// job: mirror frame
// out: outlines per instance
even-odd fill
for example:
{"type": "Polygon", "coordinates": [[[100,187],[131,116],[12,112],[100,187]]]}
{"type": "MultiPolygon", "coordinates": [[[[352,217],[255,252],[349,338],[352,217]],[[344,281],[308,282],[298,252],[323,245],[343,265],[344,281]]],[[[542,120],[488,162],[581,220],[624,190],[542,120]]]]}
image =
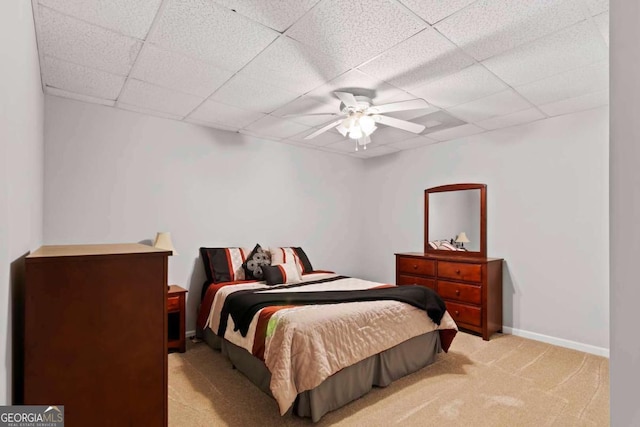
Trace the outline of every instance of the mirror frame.
{"type": "Polygon", "coordinates": [[[487,209],[486,200],[487,188],[486,184],[463,183],[465,184],[459,184],[445,185],[426,189],[424,193],[424,252],[429,254],[468,257],[477,257],[486,258],[487,250],[487,209]],[[431,248],[429,244],[429,194],[434,193],[467,190],[476,190],[480,190],[480,251],[469,252],[465,251],[454,251],[435,249],[431,248]]]}

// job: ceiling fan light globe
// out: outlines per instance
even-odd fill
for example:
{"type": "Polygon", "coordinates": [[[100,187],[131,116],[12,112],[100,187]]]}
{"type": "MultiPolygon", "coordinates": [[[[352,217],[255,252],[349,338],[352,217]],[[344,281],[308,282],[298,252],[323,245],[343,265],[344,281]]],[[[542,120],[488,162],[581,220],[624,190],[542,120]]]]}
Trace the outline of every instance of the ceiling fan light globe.
{"type": "Polygon", "coordinates": [[[347,117],[347,118],[343,120],[342,125],[347,131],[351,130],[354,124],[354,120],[350,117],[347,117]]]}
{"type": "Polygon", "coordinates": [[[359,127],[355,127],[355,125],[350,131],[349,133],[349,137],[352,139],[359,139],[363,137],[363,135],[362,131],[359,127]]]}
{"type": "Polygon", "coordinates": [[[349,129],[345,128],[343,124],[342,123],[336,127],[336,129],[342,136],[346,137],[349,131],[349,129]]]}
{"type": "Polygon", "coordinates": [[[372,133],[375,129],[376,128],[375,123],[376,123],[372,116],[364,115],[359,119],[359,123],[360,127],[365,134],[368,135],[372,133]]]}

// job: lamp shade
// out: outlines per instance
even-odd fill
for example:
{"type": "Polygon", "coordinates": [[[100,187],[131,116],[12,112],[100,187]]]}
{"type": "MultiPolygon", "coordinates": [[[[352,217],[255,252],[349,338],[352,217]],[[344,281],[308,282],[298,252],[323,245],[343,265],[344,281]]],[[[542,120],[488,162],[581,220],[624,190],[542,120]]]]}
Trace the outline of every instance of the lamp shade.
{"type": "Polygon", "coordinates": [[[455,241],[458,243],[468,243],[470,242],[466,235],[466,234],[463,230],[457,237],[455,241]]]}
{"type": "Polygon", "coordinates": [[[172,251],[172,255],[178,255],[178,254],[174,247],[172,242],[170,232],[158,232],[155,241],[153,245],[155,248],[167,250],[172,251]]]}

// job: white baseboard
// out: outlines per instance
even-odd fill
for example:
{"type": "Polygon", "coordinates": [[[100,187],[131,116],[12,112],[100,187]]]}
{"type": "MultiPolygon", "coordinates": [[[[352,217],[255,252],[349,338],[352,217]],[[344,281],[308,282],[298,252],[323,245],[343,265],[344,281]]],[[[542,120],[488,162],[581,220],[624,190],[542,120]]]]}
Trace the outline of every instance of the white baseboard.
{"type": "Polygon", "coordinates": [[[608,358],[610,350],[606,348],[600,347],[564,339],[537,333],[504,326],[502,327],[503,333],[522,337],[543,342],[550,344],[572,349],[608,358]]]}
{"type": "Polygon", "coordinates": [[[195,330],[190,330],[192,331],[187,331],[185,332],[185,336],[188,338],[195,336],[196,332],[195,330]]]}

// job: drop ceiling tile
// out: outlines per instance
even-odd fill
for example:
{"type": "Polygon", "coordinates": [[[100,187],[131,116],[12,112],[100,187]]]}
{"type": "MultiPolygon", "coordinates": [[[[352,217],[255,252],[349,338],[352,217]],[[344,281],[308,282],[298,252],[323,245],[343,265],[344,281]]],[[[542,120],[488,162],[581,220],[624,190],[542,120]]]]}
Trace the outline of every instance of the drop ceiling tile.
{"type": "Polygon", "coordinates": [[[574,98],[567,99],[560,101],[540,106],[539,108],[547,114],[551,116],[561,115],[594,108],[609,104],[609,90],[596,92],[574,98]]]}
{"type": "Polygon", "coordinates": [[[274,137],[261,133],[257,133],[249,131],[244,129],[241,129],[237,132],[243,135],[257,139],[262,141],[266,140],[270,141],[281,142],[284,138],[274,137]]]}
{"type": "Polygon", "coordinates": [[[122,102],[118,102],[117,107],[118,108],[147,115],[159,117],[176,120],[181,120],[182,117],[174,114],[163,112],[134,105],[127,104],[122,102]]]}
{"type": "Polygon", "coordinates": [[[530,122],[537,120],[544,119],[546,116],[541,113],[538,109],[533,108],[506,115],[495,117],[475,123],[476,125],[488,130],[498,129],[530,122]]]}
{"type": "Polygon", "coordinates": [[[289,139],[285,139],[278,141],[281,143],[294,146],[301,147],[309,149],[318,149],[322,147],[317,147],[312,145],[297,141],[289,139]]]}
{"type": "Polygon", "coordinates": [[[278,31],[283,32],[315,5],[320,0],[280,0],[267,2],[263,0],[214,0],[218,3],[236,12],[262,24],[278,31]]]}
{"type": "Polygon", "coordinates": [[[63,13],[118,32],[128,36],[144,39],[147,34],[160,5],[162,0],[111,0],[107,1],[101,0],[39,0],[40,4],[54,9],[63,13]]]}
{"type": "Polygon", "coordinates": [[[491,71],[511,86],[518,86],[556,74],[596,62],[607,60],[608,49],[594,24],[590,21],[584,21],[565,30],[555,33],[513,50],[486,60],[482,63],[491,71]]]}
{"type": "Polygon", "coordinates": [[[323,149],[327,149],[333,151],[345,153],[350,153],[355,152],[355,147],[356,141],[348,138],[343,138],[345,139],[330,144],[322,147],[323,149]]]}
{"type": "Polygon", "coordinates": [[[378,0],[363,0],[356,2],[340,0],[325,0],[298,21],[288,30],[286,34],[299,41],[323,52],[350,66],[355,66],[384,51],[425,28],[426,24],[397,3],[378,0]]]}
{"type": "Polygon", "coordinates": [[[210,64],[172,52],[161,49],[147,42],[142,50],[135,66],[132,71],[131,76],[163,87],[203,97],[208,97],[220,86],[232,76],[232,72],[218,68],[210,64]]]}
{"type": "Polygon", "coordinates": [[[118,100],[118,107],[122,103],[146,109],[170,114],[175,116],[182,117],[187,115],[203,101],[205,97],[199,97],[167,89],[134,79],[130,79],[125,86],[125,88],[118,100]]]}
{"type": "Polygon", "coordinates": [[[423,136],[419,136],[413,138],[391,144],[388,145],[391,147],[400,150],[406,150],[418,148],[433,144],[439,142],[437,141],[423,136]]]}
{"type": "Polygon", "coordinates": [[[579,0],[549,0],[545,1],[535,0],[480,0],[437,24],[435,28],[454,43],[478,60],[483,60],[497,54],[504,52],[585,19],[585,10],[579,0]]]}
{"type": "Polygon", "coordinates": [[[109,106],[114,106],[116,101],[110,100],[102,99],[80,94],[75,93],[59,89],[52,87],[46,87],[46,93],[50,95],[66,98],[72,99],[84,102],[104,105],[109,106]]]}
{"type": "Polygon", "coordinates": [[[417,87],[473,64],[475,61],[432,28],[428,28],[418,34],[401,43],[369,62],[359,67],[360,70],[379,79],[390,83],[395,86],[406,89],[417,87]]]}
{"type": "Polygon", "coordinates": [[[305,93],[336,77],[351,68],[335,59],[287,37],[281,37],[269,46],[239,72],[242,75],[260,80],[272,85],[281,87],[293,92],[305,93]]]}
{"type": "Polygon", "coordinates": [[[214,128],[214,129],[223,130],[231,132],[235,132],[239,131],[239,128],[230,126],[228,126],[217,123],[194,119],[192,118],[185,118],[184,121],[189,123],[194,124],[205,127],[214,128]]]}
{"type": "Polygon", "coordinates": [[[278,37],[278,33],[209,0],[172,0],[164,9],[163,13],[149,40],[174,51],[186,53],[224,69],[236,71],[246,64],[278,37]]]}
{"type": "Polygon", "coordinates": [[[321,102],[336,106],[336,111],[340,103],[333,93],[336,91],[345,91],[359,95],[370,96],[373,100],[374,104],[379,105],[391,100],[396,101],[416,98],[404,91],[357,70],[352,70],[343,74],[329,82],[306,94],[321,102]]]}
{"type": "Polygon", "coordinates": [[[536,105],[546,104],[583,95],[588,93],[602,91],[608,88],[609,82],[608,63],[598,63],[565,72],[515,88],[521,94],[530,101],[536,105]]]}
{"type": "Polygon", "coordinates": [[[235,75],[211,96],[211,100],[217,101],[222,103],[265,113],[269,113],[292,101],[300,95],[291,93],[281,88],[239,75],[235,75]]]}
{"type": "Polygon", "coordinates": [[[436,112],[411,120],[416,123],[425,125],[426,127],[422,134],[424,135],[440,131],[446,129],[459,126],[466,124],[464,121],[451,115],[445,111],[436,111],[436,112]]]}
{"type": "Polygon", "coordinates": [[[140,41],[116,33],[78,20],[61,14],[48,8],[40,6],[38,15],[40,30],[39,34],[40,46],[44,54],[78,64],[117,74],[128,75],[142,45],[140,41]]]}
{"type": "Polygon", "coordinates": [[[609,11],[601,14],[594,17],[594,21],[607,45],[609,47],[609,19],[609,11]]]}
{"type": "Polygon", "coordinates": [[[342,141],[348,140],[337,132],[331,130],[323,133],[309,140],[303,139],[320,128],[314,128],[305,131],[288,139],[299,142],[308,145],[317,146],[325,146],[342,141]]]}
{"type": "Polygon", "coordinates": [[[60,60],[45,55],[44,74],[45,85],[50,86],[68,91],[108,100],[115,100],[118,96],[125,82],[125,77],[116,75],[60,60]]]}
{"type": "Polygon", "coordinates": [[[211,100],[207,100],[189,115],[188,119],[198,120],[204,122],[218,124],[233,128],[241,128],[250,124],[264,117],[265,114],[219,103],[211,100]]]}
{"type": "Polygon", "coordinates": [[[360,148],[357,152],[351,153],[351,156],[362,158],[369,158],[382,156],[397,152],[400,151],[399,150],[390,146],[375,146],[373,144],[369,145],[368,144],[366,149],[360,148]]]}
{"type": "Polygon", "coordinates": [[[304,131],[309,129],[308,127],[300,124],[268,115],[260,119],[245,127],[244,130],[252,133],[275,138],[289,138],[304,131]]]}
{"type": "Polygon", "coordinates": [[[337,116],[325,115],[314,116],[309,114],[339,114],[337,105],[331,105],[318,101],[311,97],[307,96],[302,96],[287,104],[271,113],[272,115],[302,124],[313,127],[328,123],[338,118],[337,116]],[[284,117],[289,115],[297,115],[292,117],[284,117]]]}
{"type": "Polygon", "coordinates": [[[391,127],[383,126],[379,126],[377,130],[370,136],[372,141],[377,144],[384,145],[391,144],[409,139],[415,138],[417,136],[416,134],[399,129],[391,127]]]}
{"type": "Polygon", "coordinates": [[[586,3],[591,15],[596,15],[609,10],[609,0],[585,0],[586,3]]]}
{"type": "Polygon", "coordinates": [[[460,126],[454,127],[429,134],[429,138],[431,138],[440,141],[444,141],[451,140],[468,136],[484,132],[486,130],[472,124],[467,124],[460,126]]]}
{"type": "Polygon", "coordinates": [[[411,90],[413,94],[424,99],[433,104],[443,108],[458,105],[496,93],[507,89],[507,86],[491,72],[481,65],[476,64],[428,84],[411,90]]]}
{"type": "Polygon", "coordinates": [[[429,23],[434,24],[472,3],[476,0],[405,0],[400,1],[429,23]]]}
{"type": "Polygon", "coordinates": [[[512,90],[507,90],[502,92],[492,95],[457,106],[448,108],[447,111],[459,118],[468,122],[477,122],[495,116],[503,115],[519,111],[531,107],[529,103],[519,95],[512,90]]]}

